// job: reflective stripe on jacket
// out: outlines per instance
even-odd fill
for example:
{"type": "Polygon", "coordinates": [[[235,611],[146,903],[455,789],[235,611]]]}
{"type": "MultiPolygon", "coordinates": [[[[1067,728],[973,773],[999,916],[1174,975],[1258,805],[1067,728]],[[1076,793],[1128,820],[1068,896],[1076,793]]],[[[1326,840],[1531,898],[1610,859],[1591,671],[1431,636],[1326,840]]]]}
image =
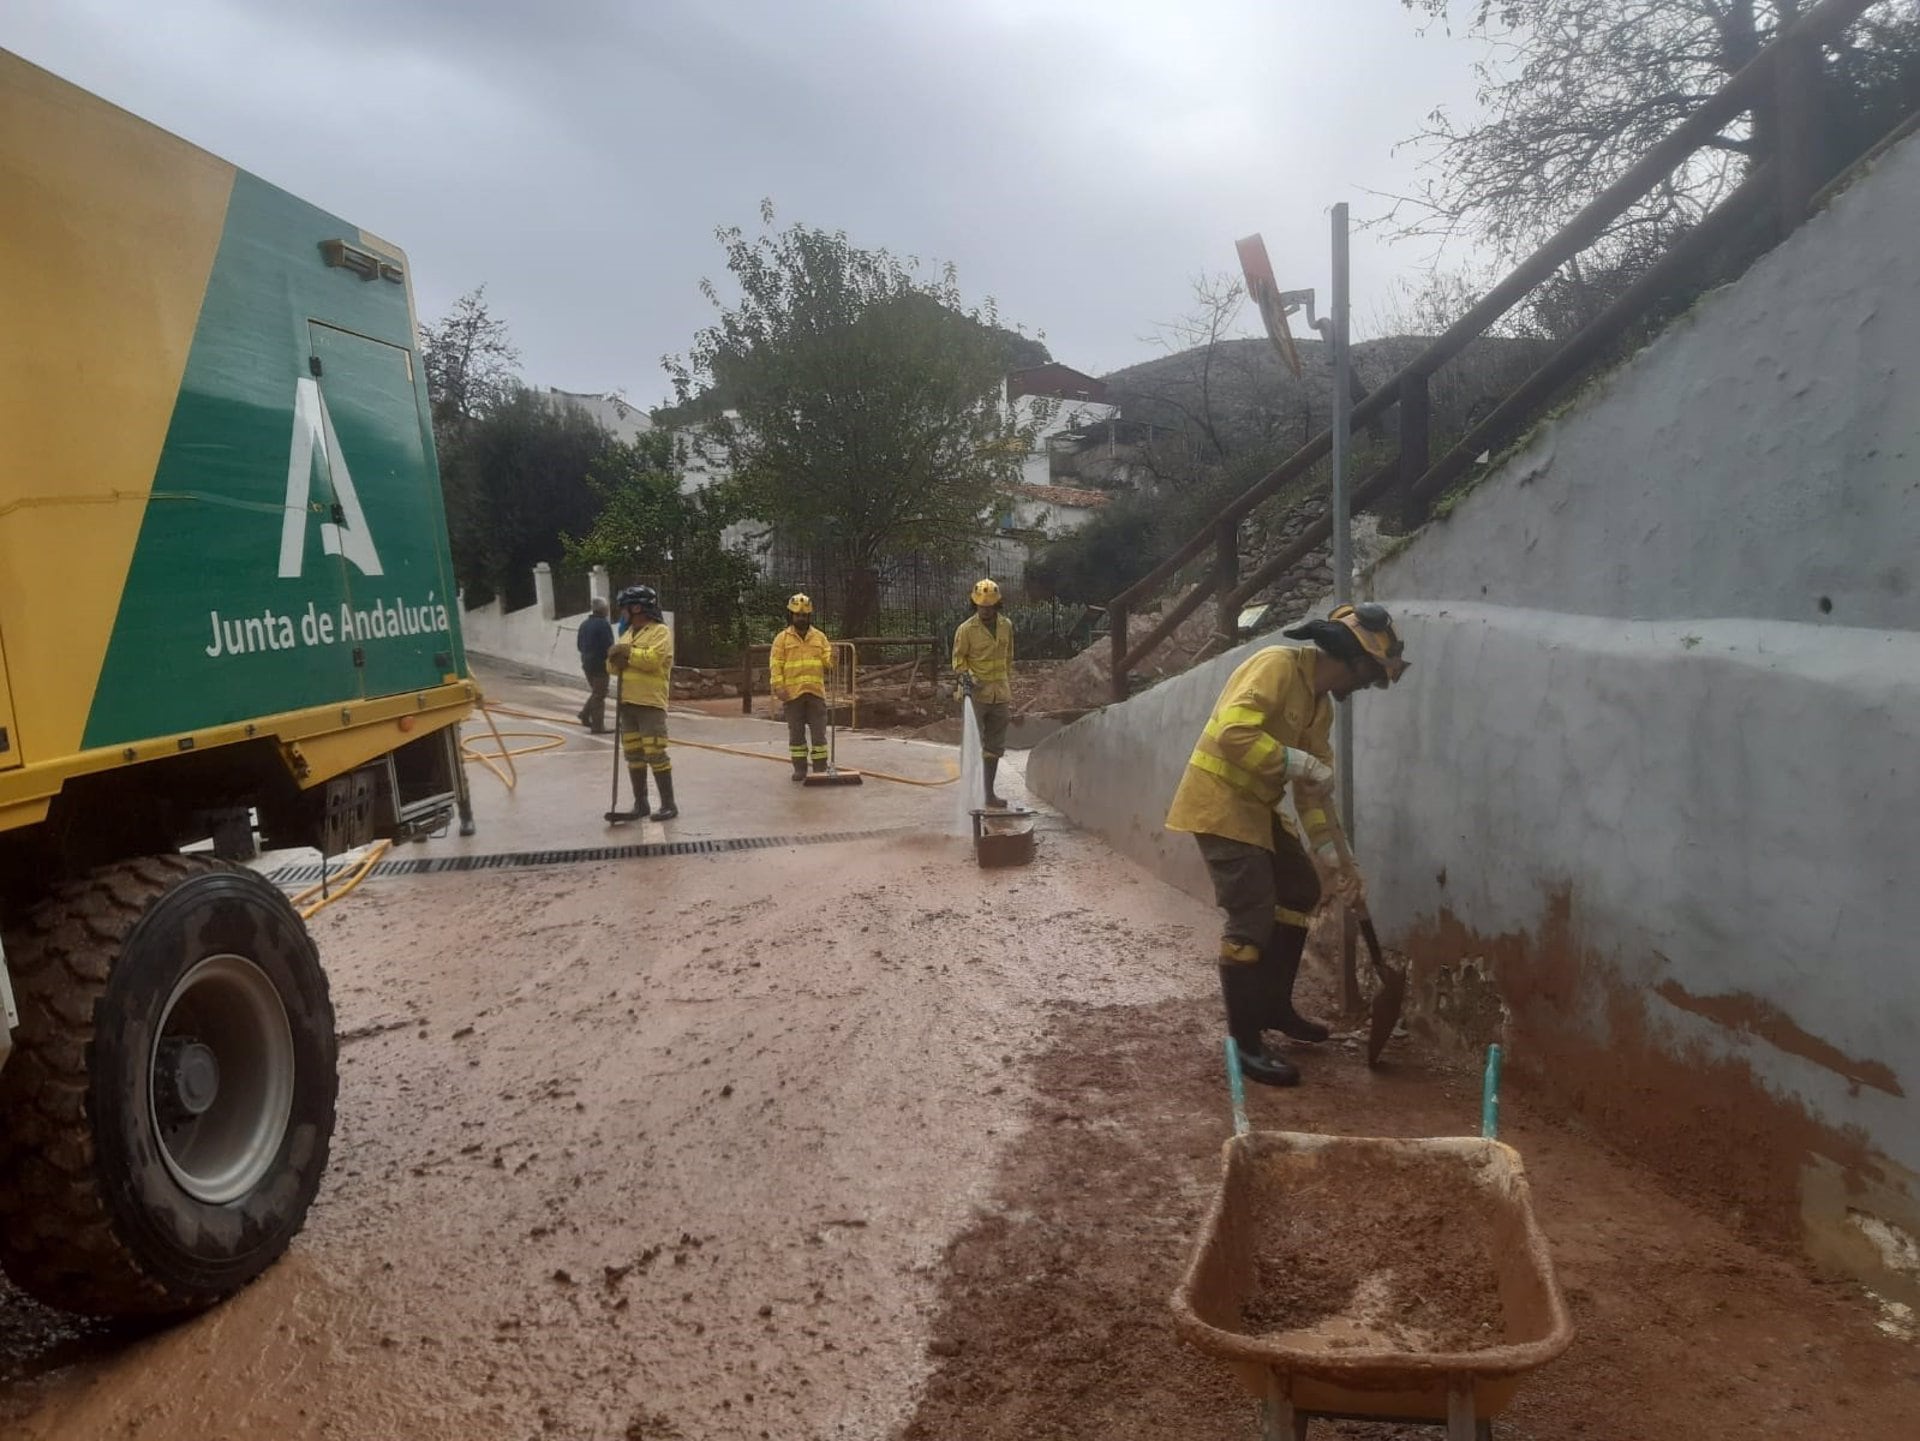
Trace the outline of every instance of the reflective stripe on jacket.
{"type": "Polygon", "coordinates": [[[667,627],[659,622],[647,622],[636,630],[622,629],[618,643],[631,647],[625,671],[619,670],[610,655],[607,663],[609,672],[619,678],[619,702],[665,709],[668,705],[670,678],[673,661],[673,638],[667,627]]]}
{"type": "MultiPolygon", "coordinates": [[[[1165,822],[1169,830],[1222,836],[1272,849],[1271,816],[1289,780],[1283,750],[1292,746],[1331,764],[1332,700],[1313,695],[1317,650],[1277,645],[1257,652],[1231,674],[1190,757],[1165,822]]],[[[1329,823],[1318,801],[1306,804],[1302,819],[1315,839],[1329,823]]]]}
{"type": "Polygon", "coordinates": [[[833,662],[831,641],[819,627],[811,627],[804,637],[790,626],[776,636],[771,647],[769,667],[771,688],[789,699],[807,695],[826,696],[826,679],[833,662]]]}
{"type": "Polygon", "coordinates": [[[1004,615],[997,617],[995,628],[991,633],[976,614],[957,628],[953,643],[952,668],[956,673],[972,674],[975,684],[973,695],[977,704],[1008,704],[1013,699],[1010,682],[1013,660],[1013,627],[1004,615]]]}

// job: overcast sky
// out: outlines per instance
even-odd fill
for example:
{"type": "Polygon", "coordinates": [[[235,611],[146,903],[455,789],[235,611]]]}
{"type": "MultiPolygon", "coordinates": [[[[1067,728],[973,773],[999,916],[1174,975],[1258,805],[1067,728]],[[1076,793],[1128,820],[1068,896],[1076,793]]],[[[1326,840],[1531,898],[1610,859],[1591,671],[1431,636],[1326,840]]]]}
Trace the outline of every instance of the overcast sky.
{"type": "MultiPolygon", "coordinates": [[[[1234,238],[1263,231],[1282,285],[1326,287],[1328,207],[1344,198],[1358,218],[1382,208],[1367,193],[1408,187],[1415,158],[1392,151],[1436,105],[1470,113],[1477,46],[1418,29],[1398,0],[554,0],[386,0],[318,5],[266,0],[7,0],[0,8],[0,44],[407,249],[422,315],[437,316],[462,292],[484,283],[495,314],[508,322],[528,381],[657,403],[668,392],[658,358],[681,350],[710,313],[696,286],[720,271],[716,224],[754,225],[763,195],[785,219],[845,229],[857,243],[954,263],[969,297],[995,296],[1004,319],[1043,334],[1056,359],[1098,374],[1156,353],[1142,338],[1183,310],[1193,274],[1235,267],[1234,238]]],[[[1397,282],[1418,275],[1430,252],[1370,232],[1354,236],[1355,330],[1378,330],[1397,282]]]]}

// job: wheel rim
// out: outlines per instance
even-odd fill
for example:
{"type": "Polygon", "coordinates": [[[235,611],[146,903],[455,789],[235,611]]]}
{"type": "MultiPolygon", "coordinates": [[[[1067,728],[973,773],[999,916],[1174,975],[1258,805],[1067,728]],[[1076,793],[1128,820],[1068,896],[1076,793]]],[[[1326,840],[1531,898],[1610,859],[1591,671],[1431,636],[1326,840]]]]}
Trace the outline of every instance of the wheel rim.
{"type": "Polygon", "coordinates": [[[176,985],[163,1012],[150,1061],[149,1091],[154,1129],[167,1169],[182,1188],[201,1202],[222,1205],[246,1194],[273,1168],[286,1132],[294,1089],[295,1062],[291,1028],[281,997],[269,977],[249,959],[225,953],[199,961],[176,985]]]}

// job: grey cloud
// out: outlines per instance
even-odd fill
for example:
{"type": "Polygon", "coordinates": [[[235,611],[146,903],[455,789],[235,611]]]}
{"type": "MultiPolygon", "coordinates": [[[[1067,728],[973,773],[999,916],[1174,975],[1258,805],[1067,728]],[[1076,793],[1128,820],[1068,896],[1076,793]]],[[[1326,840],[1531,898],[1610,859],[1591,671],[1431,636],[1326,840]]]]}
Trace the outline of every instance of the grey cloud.
{"type": "MultiPolygon", "coordinates": [[[[1387,152],[1435,104],[1470,95],[1469,56],[1437,40],[1419,41],[1396,0],[1241,0],[1183,8],[1144,0],[987,0],[939,6],[903,0],[643,0],[572,0],[541,7],[498,0],[388,0],[374,12],[240,0],[29,0],[0,16],[1,43],[408,247],[428,314],[482,281],[519,342],[528,379],[578,389],[622,388],[643,404],[664,395],[657,357],[681,349],[708,313],[696,283],[719,268],[713,226],[753,223],[761,196],[772,196],[783,217],[844,228],[860,242],[955,263],[970,294],[997,296],[1005,318],[1045,332],[1060,359],[1098,371],[1143,357],[1139,336],[1180,310],[1193,272],[1231,267],[1234,237],[1261,228],[1288,278],[1324,285],[1325,205],[1405,183],[1408,162],[1387,152]]],[[[1357,316],[1419,258],[1356,243],[1357,316]]]]}

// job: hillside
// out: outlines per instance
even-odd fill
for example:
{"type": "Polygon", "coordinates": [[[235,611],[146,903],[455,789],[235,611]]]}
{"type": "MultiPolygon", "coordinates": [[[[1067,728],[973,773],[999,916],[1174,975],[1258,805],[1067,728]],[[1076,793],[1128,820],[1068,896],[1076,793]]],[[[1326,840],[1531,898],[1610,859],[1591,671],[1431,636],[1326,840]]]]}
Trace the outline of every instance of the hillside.
{"type": "MultiPolygon", "coordinates": [[[[1191,432],[1211,425],[1231,450],[1274,442],[1303,443],[1331,422],[1332,376],[1325,343],[1315,338],[1297,341],[1304,374],[1296,381],[1265,338],[1221,341],[1210,357],[1204,346],[1128,366],[1102,377],[1127,420],[1191,432]]],[[[1546,342],[1487,337],[1470,345],[1462,357],[1435,377],[1432,398],[1436,434],[1462,429],[1467,418],[1507,391],[1536,365],[1546,342]]],[[[1391,378],[1431,342],[1427,336],[1394,336],[1353,345],[1352,362],[1363,386],[1374,388],[1391,378]]]]}

